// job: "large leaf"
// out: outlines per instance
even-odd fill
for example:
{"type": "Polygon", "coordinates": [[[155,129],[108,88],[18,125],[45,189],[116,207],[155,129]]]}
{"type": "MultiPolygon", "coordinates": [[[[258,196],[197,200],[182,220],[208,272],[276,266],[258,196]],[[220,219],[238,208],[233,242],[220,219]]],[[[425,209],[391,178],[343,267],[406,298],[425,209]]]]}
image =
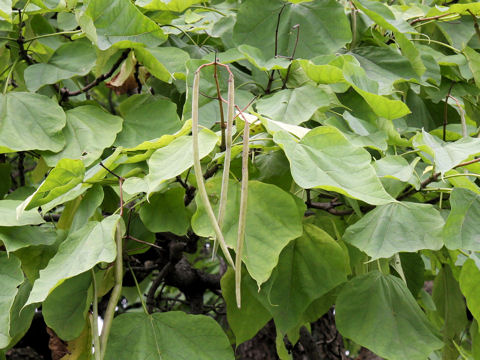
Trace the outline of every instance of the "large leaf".
{"type": "Polygon", "coordinates": [[[429,204],[402,202],[396,202],[377,207],[347,229],[343,238],[346,242],[350,243],[366,253],[374,259],[381,258],[387,258],[399,252],[415,252],[422,249],[430,249],[437,250],[441,248],[443,244],[441,236],[444,221],[439,211],[429,204]]]}
{"type": "Polygon", "coordinates": [[[19,259],[13,255],[8,256],[5,252],[0,252],[0,288],[2,289],[2,293],[0,297],[0,348],[5,348],[11,340],[9,332],[10,328],[10,310],[14,303],[15,297],[18,291],[17,287],[23,282],[23,274],[20,265],[19,259]]]}
{"type": "Polygon", "coordinates": [[[419,51],[408,38],[404,33],[414,32],[414,30],[404,19],[400,18],[397,19],[393,12],[389,8],[388,6],[380,2],[368,0],[354,0],[354,4],[379,26],[391,31],[395,34],[395,40],[405,57],[409,59],[413,68],[418,75],[422,75],[426,69],[422,61],[419,51]]]}
{"type": "Polygon", "coordinates": [[[233,352],[227,337],[219,325],[211,317],[200,315],[188,315],[182,312],[173,311],[165,313],[156,313],[149,315],[142,313],[127,313],[118,316],[114,319],[106,353],[105,360],[129,360],[133,357],[137,360],[159,359],[166,360],[190,359],[207,360],[218,359],[227,360],[234,359],[233,352]]]}
{"type": "MultiPolygon", "coordinates": [[[[193,166],[193,141],[191,136],[183,136],[176,139],[166,146],[155,151],[150,158],[148,162],[150,171],[146,178],[148,185],[149,193],[154,192],[157,187],[164,182],[178,175],[193,166]]],[[[218,140],[218,136],[214,133],[206,129],[199,131],[199,152],[200,158],[207,156],[214,148],[218,140]]]]}
{"type": "Polygon", "coordinates": [[[128,98],[120,104],[119,109],[121,114],[124,119],[122,131],[118,135],[115,141],[115,146],[122,146],[128,148],[132,148],[146,141],[155,139],[167,134],[172,134],[176,132],[182,127],[177,112],[176,105],[170,101],[145,94],[141,95],[134,95],[128,98]]]}
{"type": "Polygon", "coordinates": [[[88,298],[88,291],[91,284],[92,276],[91,271],[87,272],[66,280],[52,291],[42,305],[42,314],[47,325],[62,339],[68,341],[77,338],[81,333],[85,326],[85,322],[91,299],[88,298]]]}
{"type": "Polygon", "coordinates": [[[58,163],[55,168],[50,171],[47,177],[32,195],[25,200],[20,208],[27,210],[40,206],[49,202],[66,193],[82,182],[85,174],[85,168],[83,162],[79,160],[61,159],[58,163]]]}
{"type": "Polygon", "coordinates": [[[49,262],[47,267],[40,271],[40,276],[35,282],[27,304],[41,302],[64,280],[87,271],[100,262],[112,262],[117,255],[114,237],[118,222],[121,218],[117,215],[113,215],[106,218],[101,222],[89,222],[83,227],[68,236],[60,245],[56,254],[49,262]]]}
{"type": "Polygon", "coordinates": [[[402,280],[391,275],[384,275],[376,270],[367,274],[356,277],[343,287],[338,296],[336,303],[336,325],[342,335],[371,350],[379,356],[394,360],[402,360],[406,359],[417,360],[425,360],[432,351],[440,348],[444,345],[434,333],[433,328],[402,280]]]}
{"type": "Polygon", "coordinates": [[[373,165],[379,177],[392,178],[397,179],[404,182],[408,182],[412,176],[414,172],[415,166],[420,158],[418,158],[410,164],[408,162],[404,157],[397,155],[388,155],[375,162],[374,161],[373,165]]]}
{"type": "Polygon", "coordinates": [[[16,211],[17,207],[21,205],[23,201],[15,200],[0,200],[0,226],[4,226],[9,227],[14,226],[37,225],[45,222],[35,208],[34,210],[25,211],[17,217],[17,213],[16,211]]]}
{"type": "Polygon", "coordinates": [[[241,288],[241,308],[237,306],[235,290],[235,273],[230,267],[221,279],[222,295],[226,303],[227,321],[235,336],[237,346],[247,340],[253,337],[272,317],[269,311],[262,304],[258,299],[259,295],[257,290],[255,281],[245,272],[242,273],[241,288]]]}
{"type": "Polygon", "coordinates": [[[445,343],[444,354],[449,356],[445,358],[454,358],[457,353],[453,342],[460,342],[460,336],[467,324],[467,320],[465,302],[458,283],[453,274],[450,266],[443,266],[434,281],[432,297],[436,306],[437,313],[443,320],[443,328],[442,326],[443,339],[445,343]]]}
{"type": "Polygon", "coordinates": [[[280,19],[278,30],[278,55],[291,56],[296,42],[296,31],[291,28],[298,23],[299,39],[295,54],[296,57],[308,59],[318,55],[333,53],[342,47],[351,40],[350,26],[342,6],[336,1],[330,0],[300,3],[296,4],[286,3],[281,0],[271,0],[267,2],[260,0],[248,0],[241,4],[237,17],[237,21],[234,27],[233,39],[237,45],[246,44],[262,50],[266,57],[273,58],[275,54],[275,39],[276,29],[279,12],[283,9],[280,19]],[[312,36],[312,34],[322,34],[322,36],[312,36]]]}
{"type": "Polygon", "coordinates": [[[135,49],[135,54],[137,58],[149,71],[152,75],[161,80],[170,83],[177,79],[185,79],[186,66],[185,64],[190,58],[187,52],[175,47],[158,47],[154,48],[139,48],[135,49]]]}
{"type": "Polygon", "coordinates": [[[90,2],[85,12],[82,27],[87,29],[87,34],[93,42],[94,40],[100,50],[105,50],[114,45],[121,48],[126,48],[138,46],[144,46],[153,47],[158,45],[165,41],[166,37],[161,29],[154,21],[142,14],[138,8],[129,0],[97,0],[90,2]],[[93,32],[90,28],[93,27],[93,32]]]}
{"type": "Polygon", "coordinates": [[[400,100],[393,100],[377,94],[379,91],[377,82],[368,77],[365,71],[362,67],[355,65],[350,62],[346,61],[343,67],[343,74],[346,81],[359,93],[378,116],[391,120],[404,116],[410,113],[408,106],[400,100]]]}
{"type": "Polygon", "coordinates": [[[463,138],[454,142],[445,142],[438,138],[422,130],[422,133],[417,134],[413,139],[412,142],[415,148],[420,150],[426,154],[428,159],[435,165],[435,171],[439,172],[442,174],[459,164],[470,156],[480,153],[480,139],[471,137],[463,138]]]}
{"type": "Polygon", "coordinates": [[[61,130],[64,128],[66,119],[65,114],[60,106],[53,100],[43,95],[21,92],[11,92],[4,95],[0,95],[0,152],[35,150],[49,150],[55,152],[60,151],[65,145],[65,140],[61,130]]]}
{"type": "Polygon", "coordinates": [[[7,251],[7,253],[16,251],[19,249],[31,246],[44,245],[51,245],[55,243],[57,236],[54,226],[14,226],[12,227],[0,227],[0,239],[3,243],[7,251]]]}
{"type": "Polygon", "coordinates": [[[466,189],[460,188],[455,188],[452,192],[450,198],[451,210],[445,224],[443,232],[443,237],[446,247],[450,249],[463,249],[475,251],[480,251],[480,195],[466,189]]]}
{"type": "MultiPolygon", "coordinates": [[[[255,181],[249,181],[245,236],[243,259],[249,273],[260,285],[269,278],[273,269],[277,264],[280,253],[289,242],[302,234],[302,227],[301,223],[303,215],[299,210],[291,195],[276,186],[255,181]]],[[[238,223],[238,215],[240,203],[240,183],[230,181],[227,199],[227,208],[222,229],[226,242],[230,247],[235,248],[237,239],[238,223]]],[[[213,236],[214,232],[201,201],[196,195],[197,210],[192,219],[193,230],[200,236],[213,236]]],[[[220,197],[220,178],[215,178],[205,184],[215,212],[218,213],[218,201],[220,197]]]]}
{"type": "Polygon", "coordinates": [[[407,59],[389,47],[379,47],[368,46],[356,48],[351,53],[358,61],[368,77],[378,82],[379,86],[379,94],[391,94],[395,83],[402,81],[417,80],[418,76],[407,59]]]}
{"type": "Polygon", "coordinates": [[[185,189],[177,187],[169,190],[163,193],[157,193],[153,194],[148,203],[140,208],[140,217],[142,221],[149,230],[153,232],[171,232],[178,235],[185,235],[190,225],[189,216],[184,204],[185,189]]]}
{"type": "Polygon", "coordinates": [[[63,132],[66,142],[65,148],[57,154],[45,153],[44,158],[48,165],[53,166],[62,158],[77,159],[82,159],[86,166],[91,165],[96,159],[100,157],[104,149],[112,145],[118,132],[122,129],[122,120],[120,117],[111,115],[97,106],[87,105],[77,107],[66,112],[67,118],[66,126],[63,132]]]}
{"type": "Polygon", "coordinates": [[[300,320],[303,313],[313,300],[317,299],[343,282],[347,280],[345,271],[346,267],[346,261],[343,249],[326,232],[311,224],[305,224],[302,236],[289,243],[280,254],[278,266],[274,270],[266,286],[270,288],[269,299],[272,305],[271,310],[278,330],[285,332],[294,327],[300,320]]]}
{"type": "Polygon", "coordinates": [[[273,120],[290,124],[297,125],[309,120],[317,109],[323,107],[327,107],[330,103],[330,98],[328,94],[321,89],[311,85],[306,85],[298,88],[282,90],[269,97],[263,98],[257,102],[257,111],[262,114],[267,116],[273,120]]]}
{"type": "Polygon", "coordinates": [[[460,274],[459,282],[460,284],[460,288],[464,296],[465,296],[468,308],[478,322],[480,318],[480,270],[472,259],[468,259],[463,265],[460,274]]]}
{"type": "Polygon", "coordinates": [[[24,75],[27,87],[30,91],[34,92],[46,84],[53,84],[61,80],[67,79],[77,75],[82,76],[87,75],[95,64],[96,60],[96,56],[95,49],[89,41],[84,41],[80,40],[78,41],[68,42],[58,48],[54,53],[47,63],[40,63],[29,66],[25,71],[24,75]]]}
{"type": "Polygon", "coordinates": [[[394,201],[385,191],[377,177],[373,168],[370,164],[371,157],[366,150],[353,146],[335,127],[323,126],[312,130],[297,143],[290,135],[282,131],[276,132],[273,140],[282,147],[289,161],[293,178],[298,185],[306,189],[313,188],[319,188],[340,193],[375,205],[385,204],[394,201]]]}

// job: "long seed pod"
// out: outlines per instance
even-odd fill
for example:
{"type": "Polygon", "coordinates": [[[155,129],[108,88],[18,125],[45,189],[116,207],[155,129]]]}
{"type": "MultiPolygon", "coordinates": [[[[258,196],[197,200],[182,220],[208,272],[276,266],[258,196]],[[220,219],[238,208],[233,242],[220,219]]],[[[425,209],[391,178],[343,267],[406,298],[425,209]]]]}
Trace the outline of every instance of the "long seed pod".
{"type": "Polygon", "coordinates": [[[248,167],[249,145],[249,123],[245,120],[243,139],[242,164],[242,177],[241,186],[240,207],[238,225],[238,230],[236,254],[235,265],[236,263],[235,274],[235,279],[236,301],[239,309],[241,306],[241,278],[242,256],[244,242],[247,210],[248,188],[248,167]]]}
{"type": "Polygon", "coordinates": [[[193,148],[194,168],[197,185],[201,200],[204,206],[210,221],[214,229],[217,239],[227,261],[234,269],[235,267],[233,260],[229,252],[221,230],[219,226],[208,197],[203,177],[199,154],[198,117],[199,79],[200,81],[200,67],[195,73],[193,86],[192,101],[192,126],[193,148]]]}
{"type": "MultiPolygon", "coordinates": [[[[227,123],[225,145],[225,153],[220,198],[218,214],[218,224],[221,230],[226,212],[230,167],[231,158],[232,138],[232,133],[234,114],[234,79],[233,75],[230,75],[228,81],[228,92],[227,115],[227,123]]],[[[215,257],[218,247],[218,241],[215,241],[214,249],[211,257],[215,257]]]]}

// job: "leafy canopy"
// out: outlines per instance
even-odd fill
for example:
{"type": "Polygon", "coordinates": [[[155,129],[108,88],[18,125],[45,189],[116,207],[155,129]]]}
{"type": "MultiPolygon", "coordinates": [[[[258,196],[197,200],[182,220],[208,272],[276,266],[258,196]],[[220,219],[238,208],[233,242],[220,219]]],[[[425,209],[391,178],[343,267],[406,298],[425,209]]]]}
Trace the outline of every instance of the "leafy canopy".
{"type": "Polygon", "coordinates": [[[387,359],[480,359],[480,184],[480,107],[480,4],[471,1],[277,0],[83,0],[0,0],[0,289],[0,360],[15,347],[40,314],[53,341],[62,340],[52,357],[64,359],[235,359],[233,348],[254,337],[271,319],[276,329],[276,356],[282,359],[318,357],[321,349],[307,346],[318,334],[318,320],[334,306],[336,325],[341,336],[340,350],[354,359],[362,346],[387,359]],[[103,328],[98,336],[98,319],[103,318],[103,328]]]}

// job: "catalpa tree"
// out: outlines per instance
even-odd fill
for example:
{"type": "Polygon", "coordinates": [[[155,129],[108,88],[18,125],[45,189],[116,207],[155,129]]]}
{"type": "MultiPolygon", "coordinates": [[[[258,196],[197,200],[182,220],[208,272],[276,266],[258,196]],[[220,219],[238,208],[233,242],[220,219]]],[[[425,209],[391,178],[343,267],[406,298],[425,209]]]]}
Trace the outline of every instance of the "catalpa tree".
{"type": "Polygon", "coordinates": [[[0,358],[87,360],[205,359],[212,360],[273,358],[288,359],[352,359],[368,351],[388,360],[480,359],[480,187],[479,91],[480,81],[480,3],[464,0],[449,2],[437,0],[210,0],[4,0],[0,2],[0,82],[0,348],[0,358]]]}

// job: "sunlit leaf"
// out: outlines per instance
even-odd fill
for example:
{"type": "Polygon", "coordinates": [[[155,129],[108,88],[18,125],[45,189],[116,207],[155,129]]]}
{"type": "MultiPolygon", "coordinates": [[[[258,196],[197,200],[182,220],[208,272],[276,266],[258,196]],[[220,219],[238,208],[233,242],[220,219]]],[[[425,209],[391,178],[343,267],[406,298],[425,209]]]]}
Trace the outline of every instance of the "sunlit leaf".
{"type": "Polygon", "coordinates": [[[321,188],[327,190],[335,191],[371,204],[380,205],[395,201],[385,191],[377,177],[373,168],[370,164],[370,156],[366,150],[353,146],[336,128],[326,126],[316,128],[308,133],[298,144],[291,136],[284,132],[275,132],[274,139],[283,149],[290,162],[291,171],[293,178],[298,185],[306,189],[313,188],[321,188]],[[355,174],[354,178],[350,174],[355,174]]]}
{"type": "Polygon", "coordinates": [[[413,252],[423,249],[439,250],[442,246],[441,231],[444,224],[444,220],[438,211],[432,205],[406,202],[397,202],[377,207],[351,226],[347,228],[343,240],[359,248],[374,259],[390,257],[399,252],[413,252]]]}

